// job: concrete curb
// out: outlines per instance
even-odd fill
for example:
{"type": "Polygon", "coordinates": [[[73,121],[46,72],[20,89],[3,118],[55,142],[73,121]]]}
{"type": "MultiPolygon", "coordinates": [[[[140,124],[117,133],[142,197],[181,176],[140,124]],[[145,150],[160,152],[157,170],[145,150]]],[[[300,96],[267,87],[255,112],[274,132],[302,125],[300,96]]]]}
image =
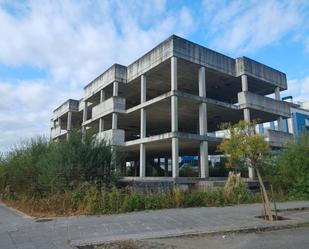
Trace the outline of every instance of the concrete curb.
{"type": "Polygon", "coordinates": [[[137,240],[156,239],[169,238],[199,236],[208,236],[224,234],[239,233],[248,233],[261,232],[281,230],[297,228],[304,227],[309,227],[309,221],[304,222],[293,223],[283,224],[277,224],[255,227],[246,227],[237,229],[233,229],[211,230],[206,232],[204,231],[193,231],[195,230],[181,232],[174,230],[170,231],[163,235],[152,232],[151,233],[123,235],[117,236],[116,237],[110,236],[102,237],[98,239],[80,240],[70,241],[69,244],[75,248],[90,246],[93,245],[98,245],[106,243],[122,241],[129,240],[137,240]]]}

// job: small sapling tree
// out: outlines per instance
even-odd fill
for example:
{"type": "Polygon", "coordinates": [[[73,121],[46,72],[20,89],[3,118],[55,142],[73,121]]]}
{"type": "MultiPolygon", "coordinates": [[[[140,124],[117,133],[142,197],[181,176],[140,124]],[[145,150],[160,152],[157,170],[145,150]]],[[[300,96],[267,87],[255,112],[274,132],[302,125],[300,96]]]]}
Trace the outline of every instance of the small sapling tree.
{"type": "Polygon", "coordinates": [[[269,200],[265,186],[262,179],[261,172],[263,171],[263,167],[267,166],[267,162],[268,162],[271,155],[271,149],[266,141],[260,135],[255,133],[255,128],[256,122],[251,122],[241,121],[238,123],[233,125],[229,124],[223,124],[220,128],[228,130],[228,138],[224,139],[219,146],[219,150],[225,154],[228,158],[226,166],[229,167],[238,167],[243,166],[250,167],[256,171],[258,179],[265,202],[266,215],[271,222],[273,217],[269,200]]]}

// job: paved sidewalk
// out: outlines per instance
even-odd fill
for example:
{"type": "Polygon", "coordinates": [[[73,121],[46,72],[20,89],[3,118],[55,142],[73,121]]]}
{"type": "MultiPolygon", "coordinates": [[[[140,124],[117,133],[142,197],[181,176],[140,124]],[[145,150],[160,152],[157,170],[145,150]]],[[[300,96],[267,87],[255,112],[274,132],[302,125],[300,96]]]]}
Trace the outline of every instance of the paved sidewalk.
{"type": "Polygon", "coordinates": [[[206,233],[222,231],[249,229],[309,223],[309,201],[304,202],[290,202],[277,204],[279,209],[289,209],[306,208],[305,210],[299,211],[285,211],[280,214],[290,219],[281,221],[269,222],[254,217],[262,214],[262,204],[241,205],[229,207],[217,208],[198,208],[176,209],[149,211],[107,216],[90,216],[60,217],[44,222],[37,222],[33,219],[6,207],[0,204],[0,249],[39,249],[72,248],[72,245],[83,245],[93,243],[100,243],[108,241],[126,239],[138,239],[175,236],[196,233],[206,233]]]}

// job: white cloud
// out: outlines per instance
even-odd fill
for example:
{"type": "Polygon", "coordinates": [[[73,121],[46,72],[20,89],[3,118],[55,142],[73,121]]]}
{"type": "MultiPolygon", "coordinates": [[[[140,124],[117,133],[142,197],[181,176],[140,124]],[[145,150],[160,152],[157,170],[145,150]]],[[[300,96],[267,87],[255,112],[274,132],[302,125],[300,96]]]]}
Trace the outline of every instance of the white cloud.
{"type": "Polygon", "coordinates": [[[214,7],[208,7],[209,1],[204,1],[206,21],[209,28],[207,35],[211,46],[222,51],[245,53],[251,52],[263,47],[277,42],[287,36],[290,32],[294,32],[304,23],[305,19],[302,11],[303,1],[280,1],[276,0],[266,1],[260,1],[250,0],[246,2],[240,0],[236,1],[216,2],[215,6],[217,7],[218,11],[213,11],[214,7]]]}
{"type": "Polygon", "coordinates": [[[42,69],[47,72],[47,76],[39,80],[27,81],[23,80],[0,82],[0,128],[1,132],[0,145],[0,150],[7,150],[9,146],[22,138],[49,133],[49,121],[52,115],[52,110],[68,98],[82,98],[82,90],[85,85],[113,63],[128,64],[150,49],[155,45],[172,34],[186,35],[192,31],[193,19],[189,9],[185,7],[180,7],[172,12],[167,10],[167,4],[165,0],[144,1],[130,1],[31,1],[24,3],[12,3],[8,1],[0,1],[0,32],[2,36],[0,40],[0,64],[18,68],[19,66],[28,65],[42,69]]]}
{"type": "Polygon", "coordinates": [[[289,95],[293,96],[293,100],[295,101],[299,101],[304,102],[309,101],[309,76],[299,79],[293,79],[288,81],[288,90],[287,90],[283,92],[282,93],[283,96],[289,96],[289,95]]]}
{"type": "Polygon", "coordinates": [[[12,15],[2,8],[0,12],[0,32],[6,35],[0,41],[0,62],[12,65],[30,64],[39,67],[48,67],[56,80],[86,81],[116,61],[123,63],[128,63],[155,44],[175,32],[186,34],[192,26],[192,20],[189,10],[184,7],[175,13],[165,11],[165,1],[144,2],[132,1],[117,1],[113,4],[105,1],[95,3],[86,1],[79,2],[73,1],[39,1],[29,2],[29,10],[25,10],[23,15],[12,15]]]}

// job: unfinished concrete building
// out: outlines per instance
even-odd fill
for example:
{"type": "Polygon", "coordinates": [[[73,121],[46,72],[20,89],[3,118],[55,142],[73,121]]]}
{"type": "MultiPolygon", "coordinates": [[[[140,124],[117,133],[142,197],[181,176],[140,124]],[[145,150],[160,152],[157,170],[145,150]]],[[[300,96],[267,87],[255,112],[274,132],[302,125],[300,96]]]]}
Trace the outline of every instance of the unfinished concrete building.
{"type": "MultiPolygon", "coordinates": [[[[218,154],[217,147],[225,133],[220,131],[219,127],[221,123],[226,122],[236,123],[240,120],[257,120],[261,123],[276,121],[278,128],[264,133],[265,138],[273,147],[280,147],[282,140],[289,139],[291,134],[284,132],[281,127],[281,120],[290,116],[290,104],[280,100],[280,91],[287,89],[286,74],[246,57],[242,57],[234,59],[174,35],[173,35],[128,66],[115,64],[84,87],[84,97],[80,100],[69,100],[55,110],[52,118],[51,139],[60,139],[66,137],[70,129],[75,128],[85,132],[91,131],[99,138],[105,138],[111,145],[120,146],[125,153],[125,163],[124,167],[129,165],[133,170],[130,174],[137,177],[160,176],[179,178],[179,158],[186,155],[198,156],[199,160],[199,178],[209,178],[209,165],[208,156],[218,154]],[[266,97],[274,93],[276,98],[266,97]]],[[[249,177],[253,177],[254,172],[249,169],[249,177]]]]}

